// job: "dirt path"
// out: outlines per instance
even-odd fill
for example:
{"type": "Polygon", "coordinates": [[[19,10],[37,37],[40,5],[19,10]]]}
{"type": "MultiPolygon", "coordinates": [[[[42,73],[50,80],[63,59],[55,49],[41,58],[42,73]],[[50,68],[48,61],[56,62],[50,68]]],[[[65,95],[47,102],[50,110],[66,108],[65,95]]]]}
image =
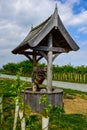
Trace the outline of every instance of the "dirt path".
{"type": "Polygon", "coordinates": [[[79,114],[86,114],[87,116],[87,100],[86,99],[76,98],[74,99],[64,99],[64,109],[67,114],[74,114],[72,113],[76,114],[74,113],[79,114]]]}

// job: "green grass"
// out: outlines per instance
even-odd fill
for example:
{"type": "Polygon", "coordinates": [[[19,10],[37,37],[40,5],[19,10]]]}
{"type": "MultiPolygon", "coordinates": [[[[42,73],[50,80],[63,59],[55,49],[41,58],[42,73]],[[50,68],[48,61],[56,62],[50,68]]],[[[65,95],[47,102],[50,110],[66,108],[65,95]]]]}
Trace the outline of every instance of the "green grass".
{"type": "MultiPolygon", "coordinates": [[[[10,93],[11,89],[12,91],[11,85],[16,83],[16,81],[12,79],[6,79],[8,78],[4,79],[6,78],[0,78],[0,92],[1,94],[3,90],[4,97],[5,96],[10,96],[14,94],[10,93]]],[[[31,83],[23,81],[21,81],[21,83],[25,82],[25,86],[23,87],[30,87],[31,85],[31,83]]]]}
{"type": "Polygon", "coordinates": [[[50,130],[86,130],[87,128],[87,117],[81,114],[66,114],[64,113],[59,116],[61,117],[58,117],[59,115],[57,117],[56,112],[54,116],[53,114],[50,118],[50,130]]]}
{"type": "MultiPolygon", "coordinates": [[[[79,114],[76,113],[72,114],[67,114],[63,111],[60,110],[62,109],[56,108],[55,108],[51,111],[50,116],[49,130],[86,130],[87,128],[87,115],[79,114]]],[[[0,92],[4,91],[4,95],[3,104],[4,114],[3,112],[4,116],[3,125],[0,124],[1,126],[0,125],[0,130],[12,130],[13,125],[14,113],[14,109],[15,107],[14,102],[10,96],[12,96],[12,94],[10,92],[11,86],[14,82],[15,85],[15,80],[11,79],[2,79],[1,77],[0,82],[0,92]]],[[[41,115],[38,114],[34,115],[35,114],[30,115],[29,107],[26,107],[26,130],[41,130],[41,115]]],[[[82,92],[74,90],[68,89],[64,89],[64,98],[69,98],[67,99],[72,98],[70,99],[75,98],[79,97],[78,96],[83,99],[87,99],[87,93],[82,92]]],[[[17,130],[20,130],[20,121],[18,118],[18,121],[17,130]]],[[[26,83],[26,86],[24,87],[27,87],[31,85],[30,83],[26,83]]],[[[22,80],[21,82],[23,82],[22,80]]]]}
{"type": "Polygon", "coordinates": [[[83,99],[87,99],[87,92],[82,92],[77,90],[67,89],[63,89],[64,93],[64,98],[68,98],[72,99],[78,97],[82,98],[83,99]]]}

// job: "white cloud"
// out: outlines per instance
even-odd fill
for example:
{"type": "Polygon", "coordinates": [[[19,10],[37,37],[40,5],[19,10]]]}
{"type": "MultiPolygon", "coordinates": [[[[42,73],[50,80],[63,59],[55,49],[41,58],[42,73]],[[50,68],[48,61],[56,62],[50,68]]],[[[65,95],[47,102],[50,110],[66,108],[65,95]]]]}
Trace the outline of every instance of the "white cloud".
{"type": "Polygon", "coordinates": [[[87,57],[84,57],[87,55],[87,51],[85,50],[80,50],[76,52],[74,52],[64,53],[59,55],[56,59],[55,58],[54,64],[63,65],[71,64],[72,65],[77,66],[82,65],[86,65],[87,67],[87,57]]]}
{"type": "Polygon", "coordinates": [[[2,22],[0,25],[0,50],[3,46],[3,48],[7,48],[5,47],[10,48],[14,46],[14,47],[18,44],[15,44],[22,41],[24,36],[27,34],[25,29],[23,28],[22,28],[16,24],[14,23],[2,22]]]}
{"type": "Polygon", "coordinates": [[[87,25],[87,21],[86,23],[87,19],[87,11],[82,11],[84,12],[79,13],[81,14],[73,15],[71,20],[70,20],[68,24],[73,26],[86,25],[87,25]]]}
{"type": "Polygon", "coordinates": [[[59,13],[63,21],[67,26],[70,25],[70,21],[74,18],[73,10],[73,6],[76,4],[80,4],[79,3],[80,0],[67,0],[63,3],[59,2],[58,1],[59,13]]]}
{"type": "Polygon", "coordinates": [[[78,29],[79,34],[80,33],[82,33],[87,34],[87,27],[85,26],[84,28],[84,26],[78,29]]]}
{"type": "Polygon", "coordinates": [[[80,13],[76,14],[74,13],[73,8],[75,4],[78,4],[79,6],[80,0],[66,0],[65,3],[58,2],[59,8],[59,13],[61,17],[61,18],[66,26],[76,26],[87,25],[87,21],[86,23],[87,19],[87,12],[84,8],[82,9],[81,9],[80,13]]]}
{"type": "Polygon", "coordinates": [[[85,51],[87,48],[87,40],[85,40],[83,41],[78,42],[80,43],[80,48],[82,49],[83,47],[85,51]]]}

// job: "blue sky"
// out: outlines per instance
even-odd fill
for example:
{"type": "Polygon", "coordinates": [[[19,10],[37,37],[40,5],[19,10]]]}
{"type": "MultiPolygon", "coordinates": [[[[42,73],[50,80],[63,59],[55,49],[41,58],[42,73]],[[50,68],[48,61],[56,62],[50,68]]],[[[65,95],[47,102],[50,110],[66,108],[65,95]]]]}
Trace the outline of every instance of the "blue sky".
{"type": "MultiPolygon", "coordinates": [[[[55,60],[53,64],[62,65],[70,64],[74,66],[78,66],[82,65],[87,66],[87,0],[39,0],[0,0],[0,68],[5,64],[6,64],[9,62],[18,62],[27,59],[25,56],[21,55],[13,55],[11,52],[16,46],[20,44],[20,43],[25,37],[28,33],[29,32],[32,25],[35,26],[39,24],[47,18],[53,13],[55,7],[55,3],[57,3],[58,8],[58,12],[60,16],[62,21],[69,33],[76,42],[80,48],[79,51],[73,52],[73,51],[68,53],[59,55],[55,60]]],[[[43,59],[42,63],[44,61],[43,59]]]]}

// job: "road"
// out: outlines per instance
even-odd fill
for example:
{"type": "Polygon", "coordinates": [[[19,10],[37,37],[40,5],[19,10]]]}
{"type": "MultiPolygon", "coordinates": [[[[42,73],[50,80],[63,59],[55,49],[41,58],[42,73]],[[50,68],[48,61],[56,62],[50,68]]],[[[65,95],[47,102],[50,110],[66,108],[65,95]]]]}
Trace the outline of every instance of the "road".
{"type": "MultiPolygon", "coordinates": [[[[52,85],[58,87],[63,88],[76,90],[84,92],[87,92],[87,84],[71,83],[69,82],[53,81],[52,80],[52,85]]],[[[0,77],[3,78],[9,78],[14,79],[17,77],[15,76],[3,74],[0,74],[0,77]]],[[[21,75],[20,79],[26,81],[31,82],[31,78],[23,77],[21,75]]],[[[46,79],[43,83],[44,84],[46,85],[47,83],[46,79]]]]}

